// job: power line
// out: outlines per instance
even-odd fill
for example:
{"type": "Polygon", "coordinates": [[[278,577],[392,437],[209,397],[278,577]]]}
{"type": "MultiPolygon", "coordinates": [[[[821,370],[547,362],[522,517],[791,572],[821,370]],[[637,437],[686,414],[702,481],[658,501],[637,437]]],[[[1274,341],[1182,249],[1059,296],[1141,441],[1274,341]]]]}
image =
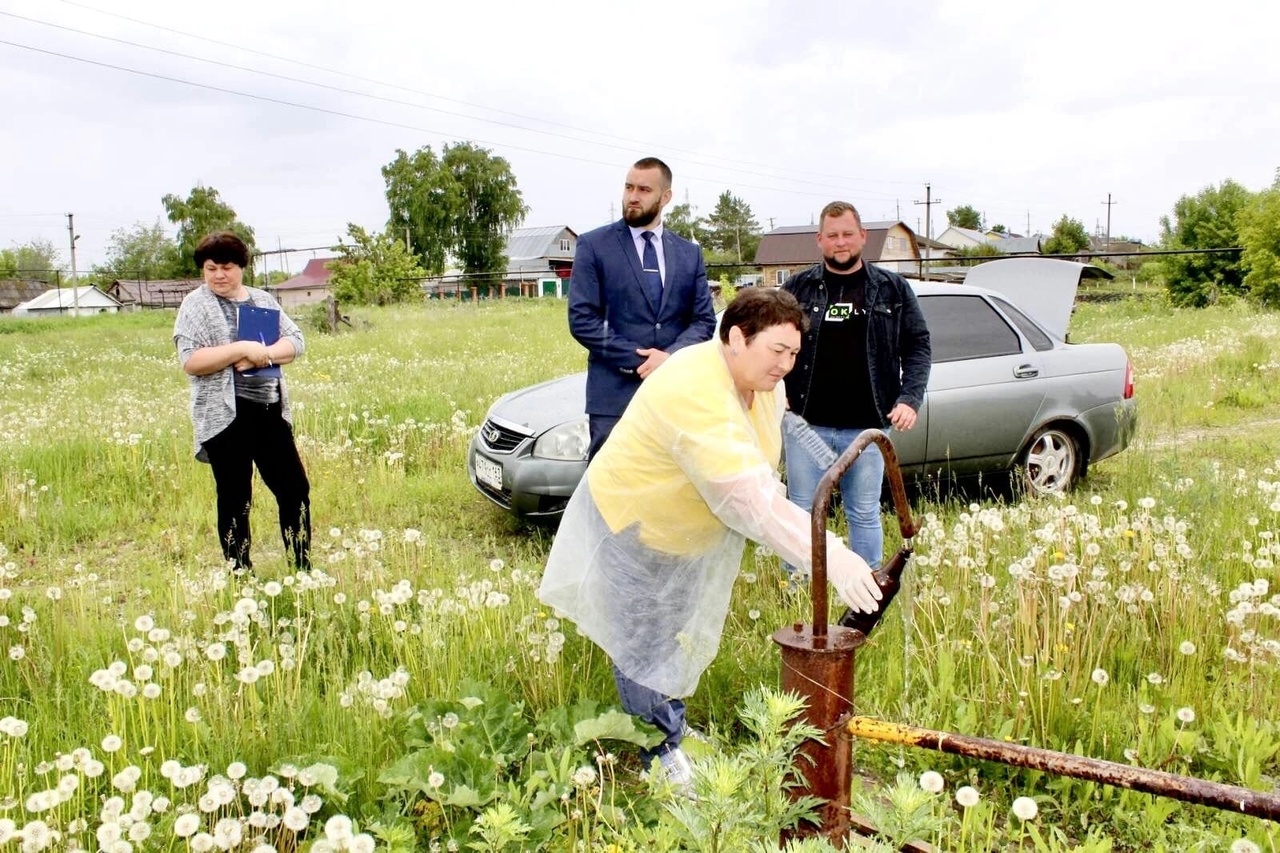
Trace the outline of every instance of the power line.
{"type": "Polygon", "coordinates": [[[342,94],[351,95],[400,106],[443,114],[546,135],[570,141],[621,149],[621,146],[566,135],[527,126],[444,109],[332,85],[237,64],[197,56],[179,51],[153,46],[36,19],[1,10],[0,14],[28,22],[114,43],[201,63],[318,88],[342,94]]]}
{"type": "MultiPolygon", "coordinates": [[[[554,127],[560,127],[583,133],[589,133],[612,140],[628,143],[628,146],[640,146],[646,149],[658,149],[681,152],[681,154],[691,154],[697,156],[705,156],[702,152],[669,145],[654,145],[654,143],[614,134],[568,124],[552,119],[542,118],[499,108],[460,99],[422,90],[408,86],[403,86],[398,83],[391,83],[370,77],[363,77],[358,74],[354,74],[335,68],[330,68],[298,59],[292,59],[287,56],[281,56],[231,42],[219,41],[214,38],[165,26],[113,12],[83,3],[74,3],[74,0],[58,0],[63,4],[86,10],[133,23],[140,24],[144,27],[149,27],[189,38],[193,38],[202,44],[208,44],[221,46],[270,59],[287,63],[303,68],[308,68],[340,77],[345,77],[359,81],[411,93],[457,104],[504,115],[536,122],[554,127]]],[[[806,174],[829,181],[847,181],[869,183],[917,183],[905,181],[886,181],[886,179],[852,177],[852,175],[835,175],[798,169],[781,169],[781,172],[790,172],[796,174],[806,174]]],[[[741,160],[734,158],[724,158],[718,155],[714,160],[720,160],[726,163],[735,163],[749,168],[751,174],[757,174],[759,169],[777,169],[774,165],[761,163],[751,160],[741,160]]],[[[493,120],[462,113],[447,113],[486,122],[493,120]]],[[[576,141],[587,142],[591,145],[605,145],[605,143],[588,140],[578,140],[574,137],[565,137],[576,141]]],[[[529,128],[509,123],[507,127],[515,127],[529,131],[540,132],[537,128],[529,128]]],[[[213,61],[183,54],[178,54],[185,56],[189,59],[196,59],[202,61],[213,61]]],[[[313,86],[324,86],[324,83],[313,83],[306,81],[301,81],[313,86]]],[[[47,26],[71,29],[68,27],[62,27],[58,24],[47,24],[47,26]]],[[[143,45],[136,45],[151,50],[161,50],[143,45]]],[[[270,74],[270,72],[258,72],[252,69],[245,69],[255,73],[270,74]]],[[[108,38],[112,41],[120,41],[108,36],[97,36],[103,38],[108,38]]],[[[780,175],[769,175],[769,177],[777,177],[781,179],[788,179],[780,175]]],[[[95,33],[84,33],[84,35],[96,36],[95,33]]],[[[423,105],[421,109],[435,109],[423,105]]],[[[35,23],[47,23],[37,19],[35,23]]],[[[436,110],[446,114],[448,110],[436,110]]],[[[702,163],[698,165],[715,165],[702,163]]],[[[124,42],[124,44],[132,44],[132,42],[124,42]]],[[[740,173],[742,169],[734,169],[740,173]]],[[[368,97],[378,97],[373,94],[368,97]]],[[[13,17],[20,17],[20,15],[13,15],[13,17]]],[[[231,68],[238,68],[235,64],[231,68]]],[[[713,167],[717,168],[729,168],[727,167],[713,167]]],[[[164,51],[165,54],[171,51],[164,51]]]]}
{"type": "MultiPolygon", "coordinates": [[[[460,141],[471,141],[495,147],[592,164],[616,167],[616,163],[505,143],[475,138],[469,139],[438,130],[385,119],[380,119],[319,106],[299,103],[269,96],[252,93],[99,61],[7,40],[0,38],[0,44],[71,61],[222,93],[374,124],[433,134],[460,141]]],[[[833,187],[822,193],[779,187],[737,182],[737,186],[776,192],[828,198],[835,192],[843,190],[854,192],[851,188],[833,187]]],[[[692,174],[688,179],[719,183],[723,182],[692,174]]],[[[862,195],[872,195],[863,191],[862,195]]]]}

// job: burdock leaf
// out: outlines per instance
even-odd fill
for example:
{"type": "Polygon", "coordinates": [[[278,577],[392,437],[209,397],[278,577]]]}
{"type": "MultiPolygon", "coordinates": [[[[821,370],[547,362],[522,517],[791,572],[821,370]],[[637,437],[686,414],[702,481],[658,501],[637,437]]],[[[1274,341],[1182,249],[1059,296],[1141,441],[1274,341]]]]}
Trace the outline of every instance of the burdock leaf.
{"type": "Polygon", "coordinates": [[[662,742],[665,736],[653,726],[620,711],[608,711],[593,718],[580,721],[573,726],[576,745],[582,745],[599,740],[610,739],[625,741],[641,747],[652,747],[662,742]]]}

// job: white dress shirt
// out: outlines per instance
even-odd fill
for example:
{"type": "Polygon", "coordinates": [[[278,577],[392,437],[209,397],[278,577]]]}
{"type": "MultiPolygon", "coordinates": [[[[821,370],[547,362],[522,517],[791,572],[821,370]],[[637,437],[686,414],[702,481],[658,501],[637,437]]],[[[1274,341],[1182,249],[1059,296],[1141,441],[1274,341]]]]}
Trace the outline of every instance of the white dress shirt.
{"type": "Polygon", "coordinates": [[[659,223],[648,230],[629,226],[635,247],[643,270],[643,260],[645,241],[642,235],[646,230],[652,231],[658,262],[660,275],[665,286],[665,254],[662,241],[663,231],[662,223],[659,223]]]}

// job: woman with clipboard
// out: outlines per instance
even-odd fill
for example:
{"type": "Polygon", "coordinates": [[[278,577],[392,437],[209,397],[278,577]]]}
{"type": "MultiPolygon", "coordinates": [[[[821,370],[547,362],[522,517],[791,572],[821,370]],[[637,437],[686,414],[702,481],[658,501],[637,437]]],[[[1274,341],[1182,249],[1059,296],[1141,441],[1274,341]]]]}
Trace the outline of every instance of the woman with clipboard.
{"type": "Polygon", "coordinates": [[[178,312],[173,333],[179,359],[191,385],[191,415],[194,427],[196,459],[210,464],[215,481],[219,538],[224,556],[239,573],[252,567],[250,556],[251,537],[249,521],[254,464],[278,503],[280,528],[287,555],[297,570],[308,571],[310,537],[309,482],[294,440],[287,387],[279,366],[294,361],[304,350],[303,334],[269,293],[243,284],[243,273],[249,262],[249,249],[239,237],[226,231],[205,236],[193,254],[205,283],[186,296],[178,312]]]}

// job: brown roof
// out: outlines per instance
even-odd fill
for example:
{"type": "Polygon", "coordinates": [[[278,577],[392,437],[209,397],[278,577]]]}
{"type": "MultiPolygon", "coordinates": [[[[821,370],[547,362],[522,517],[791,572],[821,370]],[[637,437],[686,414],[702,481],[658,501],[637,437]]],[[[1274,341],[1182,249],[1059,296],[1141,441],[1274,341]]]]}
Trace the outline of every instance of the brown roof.
{"type": "Polygon", "coordinates": [[[47,290],[49,286],[46,282],[31,280],[0,280],[0,312],[10,312],[18,305],[36,298],[47,290]]]}
{"type": "Polygon", "coordinates": [[[766,233],[762,237],[755,256],[755,264],[762,266],[770,265],[809,264],[817,263],[822,257],[816,241],[818,225],[808,226],[785,226],[766,233]]]}
{"type": "MultiPolygon", "coordinates": [[[[786,226],[775,229],[763,235],[755,257],[755,264],[759,266],[773,265],[814,264],[821,260],[821,253],[816,241],[818,225],[786,226]]],[[[873,263],[880,259],[889,229],[899,223],[895,221],[876,221],[863,224],[868,234],[862,257],[873,263]]]]}
{"type": "Polygon", "coordinates": [[[869,262],[874,262],[880,259],[883,252],[886,239],[888,233],[888,229],[878,229],[868,227],[866,229],[867,235],[865,244],[862,253],[863,259],[869,262]]]}
{"type": "Polygon", "coordinates": [[[329,287],[332,270],[326,265],[341,259],[334,257],[314,258],[309,260],[301,273],[273,286],[272,290],[292,290],[322,287],[329,287]]]}
{"type": "Polygon", "coordinates": [[[204,282],[201,278],[193,279],[159,280],[115,280],[107,289],[107,293],[115,298],[123,305],[137,305],[143,307],[178,307],[188,293],[197,288],[204,282]]]}

